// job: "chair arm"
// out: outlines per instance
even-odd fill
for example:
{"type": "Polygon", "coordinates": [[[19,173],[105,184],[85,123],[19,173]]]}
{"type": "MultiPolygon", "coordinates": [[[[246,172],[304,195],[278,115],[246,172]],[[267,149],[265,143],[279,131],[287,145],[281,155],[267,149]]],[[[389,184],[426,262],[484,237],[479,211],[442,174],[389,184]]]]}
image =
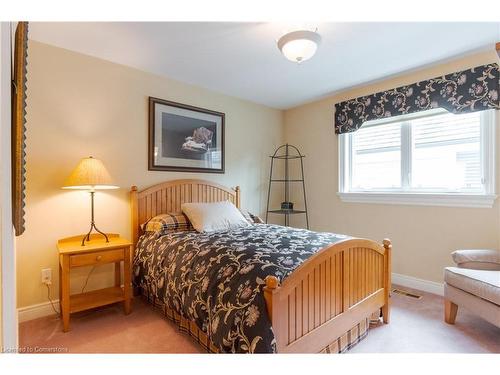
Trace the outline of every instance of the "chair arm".
{"type": "Polygon", "coordinates": [[[496,250],[486,249],[472,249],[470,250],[457,250],[452,253],[452,258],[459,268],[465,268],[483,270],[500,270],[500,251],[496,250]]]}

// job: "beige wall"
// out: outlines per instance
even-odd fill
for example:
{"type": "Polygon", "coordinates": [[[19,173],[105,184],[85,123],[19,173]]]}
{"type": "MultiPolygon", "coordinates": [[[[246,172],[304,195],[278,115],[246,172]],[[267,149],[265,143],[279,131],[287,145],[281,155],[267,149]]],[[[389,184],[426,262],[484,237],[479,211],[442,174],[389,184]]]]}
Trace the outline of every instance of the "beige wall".
{"type": "Polygon", "coordinates": [[[305,167],[310,219],[313,229],[343,233],[380,240],[385,237],[392,238],[394,247],[393,272],[442,283],[443,266],[451,265],[450,251],[458,248],[498,247],[499,239],[499,206],[496,202],[493,208],[487,209],[370,204],[343,203],[337,195],[338,189],[338,138],[334,132],[334,104],[340,101],[431,78],[454,71],[499,60],[492,49],[492,52],[479,54],[374,84],[347,91],[285,112],[285,137],[288,142],[297,146],[306,154],[305,167]]]}
{"type": "MultiPolygon", "coordinates": [[[[92,155],[103,160],[121,190],[96,194],[96,223],[103,230],[130,236],[129,221],[128,190],[133,183],[142,188],[170,179],[181,178],[205,178],[230,186],[241,185],[243,207],[261,213],[265,207],[269,152],[283,141],[282,112],[270,108],[205,90],[130,68],[36,42],[30,41],[29,51],[27,127],[27,192],[26,231],[18,240],[18,306],[21,307],[47,301],[47,292],[40,280],[40,269],[47,267],[53,268],[53,297],[57,300],[57,254],[55,245],[58,238],[82,233],[89,228],[89,193],[60,190],[64,180],[82,157],[92,155]],[[147,96],[158,97],[226,113],[226,174],[196,174],[147,171],[147,135],[148,129],[147,96]]],[[[108,270],[96,270],[89,281],[89,290],[112,280],[108,270]]],[[[89,269],[82,269],[73,280],[72,291],[79,291],[89,269]]]]}

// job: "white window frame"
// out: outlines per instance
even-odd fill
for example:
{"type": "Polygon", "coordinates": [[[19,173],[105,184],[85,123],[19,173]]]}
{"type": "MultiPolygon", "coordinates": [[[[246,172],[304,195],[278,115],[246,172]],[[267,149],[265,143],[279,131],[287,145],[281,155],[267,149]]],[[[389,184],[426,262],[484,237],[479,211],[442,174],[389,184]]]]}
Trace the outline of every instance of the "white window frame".
{"type": "MultiPolygon", "coordinates": [[[[403,185],[402,189],[364,190],[349,190],[349,184],[351,180],[351,150],[352,138],[349,133],[339,135],[339,190],[337,194],[343,202],[356,203],[401,204],[436,206],[491,208],[497,196],[495,192],[496,186],[496,129],[496,115],[495,110],[481,111],[481,161],[485,193],[472,193],[447,191],[437,192],[428,192],[404,191],[408,184],[408,180],[403,179],[403,185]]],[[[403,121],[446,112],[445,110],[439,109],[428,111],[424,114],[420,113],[405,116],[403,121]]],[[[401,129],[402,135],[402,142],[411,142],[409,126],[402,125],[401,129]]],[[[401,116],[396,118],[383,119],[372,122],[374,126],[394,122],[402,122],[401,116]]],[[[411,163],[410,154],[401,152],[401,163],[411,163]]],[[[410,150],[409,146],[401,149],[410,150]]]]}

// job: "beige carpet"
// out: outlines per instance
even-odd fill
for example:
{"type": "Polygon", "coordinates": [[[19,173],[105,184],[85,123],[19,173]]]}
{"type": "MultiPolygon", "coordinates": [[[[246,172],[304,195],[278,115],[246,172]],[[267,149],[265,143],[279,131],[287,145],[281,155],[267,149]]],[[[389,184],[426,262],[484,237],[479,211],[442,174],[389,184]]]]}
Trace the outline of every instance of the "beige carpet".
{"type": "MultiPolygon", "coordinates": [[[[123,315],[120,305],[112,306],[73,315],[71,321],[71,332],[62,333],[60,321],[55,316],[42,318],[22,323],[19,334],[21,348],[28,348],[28,351],[51,351],[57,347],[59,352],[84,353],[199,353],[203,351],[189,336],[178,331],[177,327],[140,299],[136,298],[133,304],[133,312],[128,316],[123,315]]],[[[417,299],[393,293],[392,302],[392,322],[388,325],[380,325],[371,329],[367,338],[352,349],[349,353],[437,352],[500,353],[500,329],[460,308],[455,326],[448,325],[442,321],[443,311],[442,298],[432,294],[419,292],[424,298],[417,299]]]]}

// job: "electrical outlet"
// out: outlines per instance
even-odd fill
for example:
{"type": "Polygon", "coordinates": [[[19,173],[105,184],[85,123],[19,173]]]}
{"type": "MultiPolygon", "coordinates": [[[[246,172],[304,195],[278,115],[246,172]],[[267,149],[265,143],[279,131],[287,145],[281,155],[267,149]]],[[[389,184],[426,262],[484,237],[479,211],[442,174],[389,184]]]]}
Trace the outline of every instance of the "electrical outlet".
{"type": "Polygon", "coordinates": [[[41,271],[42,283],[45,284],[51,283],[52,279],[52,270],[49,268],[45,269],[42,269],[41,271]]]}

